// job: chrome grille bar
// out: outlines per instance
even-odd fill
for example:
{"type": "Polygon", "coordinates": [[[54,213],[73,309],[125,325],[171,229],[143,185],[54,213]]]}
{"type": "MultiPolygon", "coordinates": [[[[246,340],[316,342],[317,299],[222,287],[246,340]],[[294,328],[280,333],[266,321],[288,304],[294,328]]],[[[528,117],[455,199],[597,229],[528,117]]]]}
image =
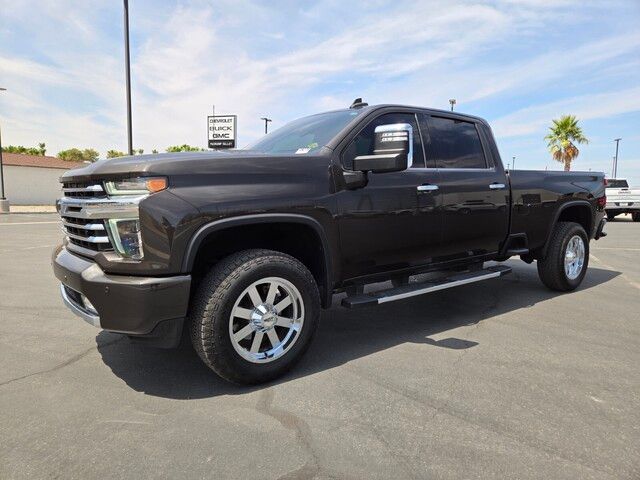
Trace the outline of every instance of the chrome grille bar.
{"type": "Polygon", "coordinates": [[[90,198],[84,199],[69,197],[63,197],[58,203],[59,212],[61,216],[82,219],[134,218],[138,218],[138,205],[145,195],[120,200],[116,200],[109,198],[90,198]]]}
{"type": "Polygon", "coordinates": [[[100,184],[92,184],[94,185],[89,185],[85,187],[63,187],[62,190],[65,193],[70,192],[68,193],[85,192],[104,192],[104,190],[100,184]]]}
{"type": "Polygon", "coordinates": [[[62,188],[63,196],[67,198],[86,199],[99,199],[107,197],[106,192],[103,187],[101,182],[64,182],[62,188]]]}
{"type": "Polygon", "coordinates": [[[104,224],[100,223],[91,223],[85,224],[77,223],[73,223],[66,221],[63,218],[62,222],[63,226],[67,227],[80,229],[93,231],[97,231],[99,230],[104,231],[105,229],[104,224]]]}
{"type": "Polygon", "coordinates": [[[65,230],[66,235],[71,239],[79,240],[80,241],[98,244],[105,244],[110,243],[109,236],[92,236],[84,237],[79,235],[73,234],[65,230]]]}

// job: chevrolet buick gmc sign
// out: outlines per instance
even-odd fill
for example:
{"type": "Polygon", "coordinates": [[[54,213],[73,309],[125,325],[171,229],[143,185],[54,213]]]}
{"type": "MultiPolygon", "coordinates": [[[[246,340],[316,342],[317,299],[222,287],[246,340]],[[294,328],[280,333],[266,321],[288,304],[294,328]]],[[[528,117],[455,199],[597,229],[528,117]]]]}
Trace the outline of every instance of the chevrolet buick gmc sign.
{"type": "Polygon", "coordinates": [[[224,115],[222,116],[208,116],[208,147],[213,149],[230,148],[236,148],[236,131],[237,115],[224,115]]]}

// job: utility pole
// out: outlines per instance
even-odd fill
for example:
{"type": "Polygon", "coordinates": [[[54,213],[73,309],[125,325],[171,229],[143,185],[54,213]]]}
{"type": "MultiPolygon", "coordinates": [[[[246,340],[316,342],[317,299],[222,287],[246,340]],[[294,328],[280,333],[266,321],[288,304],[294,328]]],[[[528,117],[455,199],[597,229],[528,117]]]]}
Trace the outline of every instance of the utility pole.
{"type": "Polygon", "coordinates": [[[615,155],[613,156],[612,157],[612,163],[611,178],[615,178],[615,176],[614,172],[616,159],[615,155]]]}
{"type": "Polygon", "coordinates": [[[265,136],[268,132],[268,123],[273,121],[272,120],[272,119],[265,117],[261,117],[261,121],[262,119],[265,123],[265,136]]]}
{"type": "Polygon", "coordinates": [[[125,52],[125,62],[126,84],[127,114],[127,124],[128,146],[128,154],[133,155],[132,123],[131,100],[130,58],[129,37],[129,25],[128,4],[128,0],[124,0],[124,30],[125,52]]]}
{"type": "MultiPolygon", "coordinates": [[[[0,134],[0,213],[9,213],[9,201],[5,198],[4,181],[3,161],[2,152],[1,131],[0,134]]],[[[6,88],[0,87],[0,91],[6,91],[6,88]]]]}
{"type": "Polygon", "coordinates": [[[617,176],[618,155],[619,143],[619,142],[621,139],[622,138],[617,138],[613,140],[616,142],[615,160],[614,163],[614,167],[613,178],[616,178],[617,176]]]}
{"type": "Polygon", "coordinates": [[[449,99],[449,102],[451,106],[451,111],[455,110],[454,109],[454,105],[458,102],[456,102],[456,99],[449,99]]]}

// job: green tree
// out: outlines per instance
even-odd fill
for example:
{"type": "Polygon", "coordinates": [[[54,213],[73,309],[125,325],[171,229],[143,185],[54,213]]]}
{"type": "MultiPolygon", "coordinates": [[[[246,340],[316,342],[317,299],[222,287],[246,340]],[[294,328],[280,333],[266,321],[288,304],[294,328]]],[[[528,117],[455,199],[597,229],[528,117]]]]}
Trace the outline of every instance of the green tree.
{"type": "Polygon", "coordinates": [[[555,160],[564,164],[564,171],[570,171],[572,161],[579,156],[579,150],[575,144],[587,144],[588,140],[584,135],[576,117],[572,115],[563,115],[557,120],[552,120],[552,126],[549,127],[550,133],[544,138],[548,143],[549,150],[555,160]]]}
{"type": "Polygon", "coordinates": [[[108,150],[106,156],[106,158],[114,158],[121,157],[126,155],[124,152],[116,150],[108,150]]]}
{"type": "Polygon", "coordinates": [[[157,154],[158,152],[158,150],[157,149],[153,149],[152,152],[153,154],[157,154]]]}
{"type": "Polygon", "coordinates": [[[144,149],[138,149],[133,153],[135,154],[142,155],[144,153],[144,149]]]}
{"type": "Polygon", "coordinates": [[[61,159],[66,161],[85,162],[95,162],[99,156],[99,152],[92,148],[81,150],[77,148],[72,148],[66,150],[60,151],[57,156],[61,159]]]}
{"type": "Polygon", "coordinates": [[[170,146],[166,148],[166,152],[187,152],[200,151],[204,151],[204,149],[197,147],[191,146],[187,144],[182,144],[184,145],[178,145],[170,146]]]}
{"type": "Polygon", "coordinates": [[[9,145],[1,148],[3,152],[12,153],[31,155],[38,156],[44,156],[46,152],[46,147],[45,143],[39,143],[37,147],[27,147],[20,145],[17,146],[9,145]]]}

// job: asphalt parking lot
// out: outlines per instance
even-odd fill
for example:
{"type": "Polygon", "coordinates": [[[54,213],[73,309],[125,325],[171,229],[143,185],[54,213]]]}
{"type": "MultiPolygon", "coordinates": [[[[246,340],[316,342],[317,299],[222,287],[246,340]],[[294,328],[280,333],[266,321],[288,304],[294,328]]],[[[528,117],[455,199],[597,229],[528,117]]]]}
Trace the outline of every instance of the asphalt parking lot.
{"type": "Polygon", "coordinates": [[[229,385],[207,370],[191,350],[168,351],[145,348],[86,324],[63,307],[50,266],[50,253],[61,236],[55,215],[14,214],[0,217],[0,478],[244,478],[261,479],[346,478],[350,479],[443,478],[513,478],[640,479],[640,224],[620,217],[608,226],[609,236],[593,244],[589,272],[579,291],[562,295],[546,290],[538,280],[535,266],[512,260],[513,275],[366,310],[348,311],[336,306],[324,314],[316,340],[298,368],[276,384],[250,389],[229,385]]]}

